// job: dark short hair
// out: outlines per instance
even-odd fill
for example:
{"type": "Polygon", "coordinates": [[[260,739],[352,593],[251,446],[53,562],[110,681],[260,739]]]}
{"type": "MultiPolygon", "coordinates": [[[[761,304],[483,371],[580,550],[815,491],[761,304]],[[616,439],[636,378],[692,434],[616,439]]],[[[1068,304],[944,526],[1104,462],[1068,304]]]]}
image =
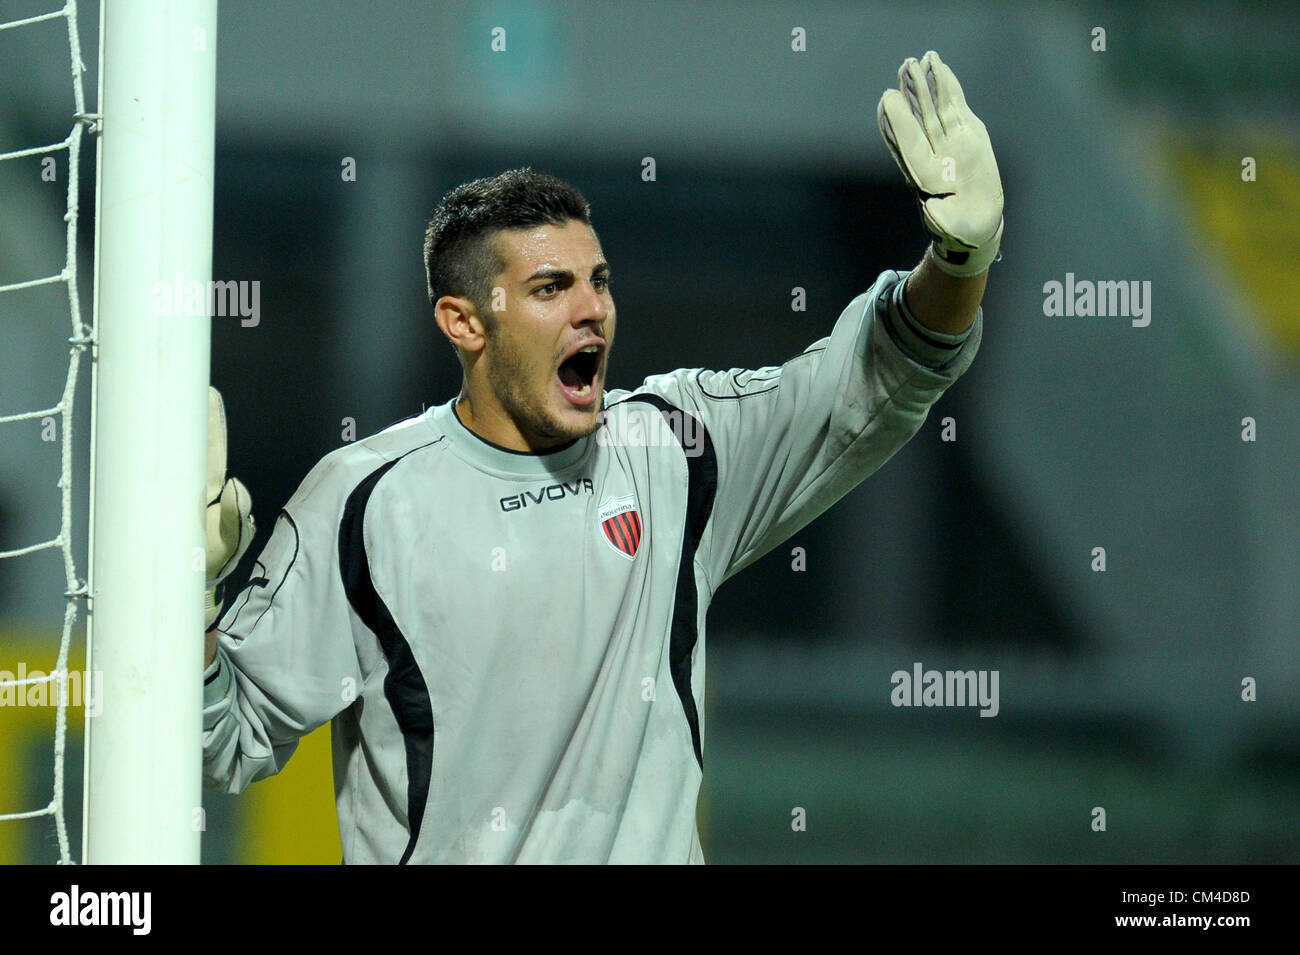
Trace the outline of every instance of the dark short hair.
{"type": "Polygon", "coordinates": [[[468,298],[486,315],[493,279],[506,267],[492,243],[497,232],[507,229],[531,228],[546,224],[561,226],[570,219],[590,225],[590,205],[575,187],[555,177],[526,166],[462,184],[446,194],[429,223],[425,234],[424,253],[430,305],[445,295],[468,298]]]}

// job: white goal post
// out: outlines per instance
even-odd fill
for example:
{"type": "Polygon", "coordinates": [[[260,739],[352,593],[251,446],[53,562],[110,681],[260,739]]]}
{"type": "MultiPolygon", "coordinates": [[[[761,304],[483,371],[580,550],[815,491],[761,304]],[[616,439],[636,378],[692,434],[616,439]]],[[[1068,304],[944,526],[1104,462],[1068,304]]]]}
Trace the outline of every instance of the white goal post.
{"type": "Polygon", "coordinates": [[[87,669],[103,674],[102,712],[87,720],[83,860],[89,864],[198,863],[201,831],[201,726],[204,570],[204,507],[210,332],[209,315],[158,314],[159,285],[210,288],[212,241],[217,0],[104,0],[100,20],[98,183],[96,197],[92,459],[87,669]]]}

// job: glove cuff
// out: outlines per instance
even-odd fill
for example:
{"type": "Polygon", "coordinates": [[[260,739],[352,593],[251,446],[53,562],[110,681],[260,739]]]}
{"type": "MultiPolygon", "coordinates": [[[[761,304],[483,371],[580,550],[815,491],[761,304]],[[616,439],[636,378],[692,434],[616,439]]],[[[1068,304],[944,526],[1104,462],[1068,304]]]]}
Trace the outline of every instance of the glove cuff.
{"type": "Polygon", "coordinates": [[[998,256],[1004,223],[1000,220],[997,230],[990,240],[978,248],[973,250],[956,244],[945,238],[935,237],[931,244],[931,258],[936,267],[947,274],[957,277],[971,277],[986,271],[998,256]]]}

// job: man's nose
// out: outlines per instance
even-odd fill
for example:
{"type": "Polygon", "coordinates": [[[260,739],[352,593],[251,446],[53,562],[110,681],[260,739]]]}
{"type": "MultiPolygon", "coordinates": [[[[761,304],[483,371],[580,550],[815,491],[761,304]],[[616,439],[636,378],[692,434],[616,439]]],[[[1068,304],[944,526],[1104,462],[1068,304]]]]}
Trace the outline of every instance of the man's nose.
{"type": "Polygon", "coordinates": [[[611,310],[608,306],[602,293],[590,282],[583,283],[577,300],[574,306],[573,320],[575,324],[580,324],[605,321],[611,310]]]}

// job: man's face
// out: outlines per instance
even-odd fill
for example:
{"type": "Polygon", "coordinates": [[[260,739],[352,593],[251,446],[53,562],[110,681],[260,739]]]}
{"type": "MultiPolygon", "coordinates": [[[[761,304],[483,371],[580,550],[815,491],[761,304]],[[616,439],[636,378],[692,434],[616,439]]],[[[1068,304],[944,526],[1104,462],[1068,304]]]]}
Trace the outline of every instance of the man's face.
{"type": "Polygon", "coordinates": [[[529,229],[507,230],[496,234],[496,249],[507,265],[493,281],[504,293],[505,307],[495,312],[495,329],[488,333],[480,360],[494,399],[528,445],[536,450],[594,432],[602,406],[607,362],[614,335],[615,309],[609,286],[609,268],[591,227],[572,219],[563,226],[545,225],[529,229]]]}

